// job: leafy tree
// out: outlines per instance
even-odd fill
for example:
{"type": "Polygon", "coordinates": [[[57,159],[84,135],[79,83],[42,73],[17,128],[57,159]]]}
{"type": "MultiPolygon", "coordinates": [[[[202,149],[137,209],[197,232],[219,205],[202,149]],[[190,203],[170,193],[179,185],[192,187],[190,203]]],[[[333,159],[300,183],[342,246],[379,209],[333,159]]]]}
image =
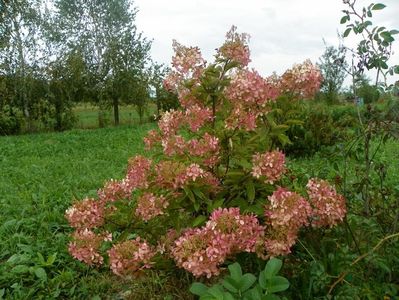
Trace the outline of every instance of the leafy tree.
{"type": "Polygon", "coordinates": [[[372,3],[366,7],[364,7],[360,10],[356,5],[356,0],[342,0],[349,8],[343,11],[344,15],[339,23],[347,25],[342,37],[348,37],[352,32],[360,38],[356,50],[351,50],[356,61],[352,63],[352,69],[353,79],[357,74],[361,74],[366,70],[374,69],[377,71],[375,81],[376,86],[379,84],[381,75],[383,78],[383,85],[386,85],[386,80],[388,75],[399,74],[399,65],[394,65],[389,67],[388,62],[392,55],[392,44],[394,41],[394,35],[399,33],[396,29],[390,30],[383,26],[373,26],[372,20],[373,14],[377,11],[384,9],[386,5],[379,3],[372,3]]]}
{"type": "Polygon", "coordinates": [[[340,46],[336,48],[332,46],[326,46],[325,52],[320,59],[319,67],[323,75],[323,79],[321,87],[321,91],[325,97],[328,102],[333,103],[338,101],[338,94],[346,77],[346,73],[345,69],[347,69],[348,65],[345,59],[346,50],[344,47],[340,46]]]}
{"type": "Polygon", "coordinates": [[[155,96],[157,109],[157,118],[159,118],[161,111],[167,111],[171,109],[175,109],[179,107],[179,102],[176,94],[172,92],[165,89],[163,85],[163,82],[170,69],[164,65],[155,63],[151,66],[150,73],[150,84],[153,88],[155,92],[155,96]]]}
{"type": "Polygon", "coordinates": [[[138,33],[134,22],[137,11],[129,0],[120,0],[100,1],[92,0],[88,1],[80,0],[57,0],[55,4],[60,21],[58,34],[65,41],[68,48],[79,47],[82,51],[84,60],[88,68],[88,85],[92,100],[100,105],[112,106],[114,110],[114,118],[115,124],[119,124],[119,103],[133,103],[142,96],[143,86],[147,84],[145,68],[149,55],[150,43],[138,33]]]}
{"type": "Polygon", "coordinates": [[[356,82],[356,86],[357,96],[361,97],[364,101],[365,104],[368,104],[376,102],[379,98],[380,97],[380,93],[377,87],[371,84],[371,79],[363,75],[357,78],[356,82]]]}
{"type": "Polygon", "coordinates": [[[40,56],[40,46],[38,42],[41,34],[40,29],[40,24],[41,18],[39,8],[42,2],[38,0],[23,0],[19,1],[11,0],[10,1],[2,2],[0,16],[1,20],[0,25],[0,31],[1,35],[0,42],[0,59],[1,73],[13,81],[13,88],[12,95],[9,99],[9,105],[17,107],[23,111],[24,116],[27,120],[31,130],[33,116],[32,115],[33,106],[32,99],[32,91],[31,89],[34,85],[34,74],[40,64],[39,60],[40,56]]]}

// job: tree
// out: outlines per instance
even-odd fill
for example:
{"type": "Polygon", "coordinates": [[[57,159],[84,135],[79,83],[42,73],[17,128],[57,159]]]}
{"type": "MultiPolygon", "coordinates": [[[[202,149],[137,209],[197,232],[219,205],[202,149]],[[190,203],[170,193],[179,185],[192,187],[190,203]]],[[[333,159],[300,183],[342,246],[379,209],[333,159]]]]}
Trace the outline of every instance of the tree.
{"type": "Polygon", "coordinates": [[[153,63],[150,70],[150,86],[154,89],[157,109],[157,118],[159,118],[161,111],[167,111],[171,109],[175,109],[179,106],[179,102],[176,94],[172,92],[165,89],[163,85],[163,82],[166,76],[171,70],[163,64],[153,63]]]}
{"type": "Polygon", "coordinates": [[[60,21],[59,32],[69,49],[76,47],[82,49],[84,60],[88,67],[90,89],[93,101],[100,105],[112,106],[114,111],[114,119],[116,126],[119,122],[119,106],[121,102],[133,102],[133,96],[143,89],[142,84],[146,84],[145,73],[146,63],[149,57],[150,43],[138,33],[134,22],[137,11],[129,0],[112,0],[108,1],[84,0],[57,0],[55,4],[60,21]]]}
{"type": "Polygon", "coordinates": [[[338,101],[338,94],[341,88],[346,76],[346,71],[345,71],[348,67],[345,57],[346,51],[344,47],[340,46],[336,48],[332,46],[326,46],[325,52],[320,59],[319,67],[323,75],[323,79],[321,87],[321,91],[324,95],[326,99],[329,103],[334,103],[338,101]]]}
{"type": "Polygon", "coordinates": [[[29,129],[31,129],[31,122],[34,117],[32,114],[33,106],[30,88],[33,86],[35,73],[40,65],[40,46],[39,42],[41,35],[40,26],[41,18],[39,8],[42,5],[40,0],[12,0],[2,3],[0,15],[1,20],[0,25],[0,31],[1,35],[0,42],[0,59],[1,73],[8,78],[12,78],[14,90],[10,99],[10,105],[17,107],[23,111],[24,116],[28,123],[29,129]]]}

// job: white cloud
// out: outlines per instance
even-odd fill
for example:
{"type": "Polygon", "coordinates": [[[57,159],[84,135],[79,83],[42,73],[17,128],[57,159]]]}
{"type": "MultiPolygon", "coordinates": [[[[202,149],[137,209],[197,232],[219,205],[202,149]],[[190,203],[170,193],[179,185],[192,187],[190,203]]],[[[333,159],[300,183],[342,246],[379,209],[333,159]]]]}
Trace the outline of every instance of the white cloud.
{"type": "MultiPolygon", "coordinates": [[[[250,46],[252,55],[252,64],[262,75],[267,75],[274,71],[282,72],[296,62],[301,62],[308,57],[316,63],[324,50],[323,37],[328,44],[338,45],[337,30],[344,31],[345,27],[339,24],[342,14],[341,10],[345,8],[341,0],[248,0],[244,1],[228,0],[135,0],[135,4],[139,10],[136,21],[139,30],[144,32],[145,36],[153,40],[152,51],[153,60],[169,65],[172,55],[172,40],[175,39],[184,45],[199,46],[205,58],[211,61],[214,54],[214,49],[220,46],[224,39],[225,34],[234,23],[240,32],[248,32],[251,36],[250,46]]],[[[383,25],[390,29],[399,29],[399,0],[381,0],[387,5],[387,9],[375,13],[374,24],[383,25]]],[[[399,34],[394,50],[397,54],[392,58],[391,63],[399,64],[399,34]]],[[[350,46],[355,45],[355,39],[351,38],[344,43],[350,46]]],[[[358,5],[368,5],[370,1],[358,0],[358,5]]]]}

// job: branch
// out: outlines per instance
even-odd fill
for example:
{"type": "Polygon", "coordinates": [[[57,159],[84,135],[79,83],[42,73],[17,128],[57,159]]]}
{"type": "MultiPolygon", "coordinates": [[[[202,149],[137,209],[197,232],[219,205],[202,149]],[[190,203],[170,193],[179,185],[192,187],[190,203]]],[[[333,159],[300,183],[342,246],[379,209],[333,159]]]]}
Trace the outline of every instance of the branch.
{"type": "MultiPolygon", "coordinates": [[[[380,248],[383,243],[390,239],[397,237],[399,237],[399,232],[396,233],[388,236],[387,236],[382,239],[378,242],[376,246],[375,246],[368,252],[360,256],[350,264],[350,267],[354,266],[356,264],[360,261],[374,252],[379,248],[380,248]]],[[[345,271],[340,274],[338,278],[332,285],[329,290],[328,295],[331,295],[331,293],[336,286],[342,281],[343,281],[346,276],[347,275],[351,272],[349,271],[345,271]]]]}

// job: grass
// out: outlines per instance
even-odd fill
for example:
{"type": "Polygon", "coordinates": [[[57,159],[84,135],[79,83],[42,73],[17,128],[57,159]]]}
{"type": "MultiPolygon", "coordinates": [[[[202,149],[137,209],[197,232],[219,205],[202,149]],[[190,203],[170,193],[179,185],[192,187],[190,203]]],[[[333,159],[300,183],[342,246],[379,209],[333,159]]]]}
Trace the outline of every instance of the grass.
{"type": "MultiPolygon", "coordinates": [[[[93,129],[99,127],[99,108],[95,106],[88,104],[81,104],[74,107],[73,111],[77,119],[77,123],[75,124],[75,128],[86,129],[93,129]]],[[[131,105],[124,105],[119,107],[119,116],[121,125],[137,125],[141,122],[135,106],[131,105]]],[[[113,111],[112,109],[108,109],[103,112],[103,125],[106,127],[114,123],[113,111]]],[[[155,114],[156,110],[155,105],[149,104],[144,115],[143,120],[144,123],[148,121],[155,114]]]]}
{"type": "MultiPolygon", "coordinates": [[[[120,178],[124,175],[128,158],[143,152],[142,138],[148,130],[154,128],[156,124],[146,124],[139,126],[129,126],[113,127],[94,130],[74,130],[61,133],[50,133],[20,136],[0,137],[0,235],[2,239],[0,246],[0,299],[50,299],[54,298],[69,299],[191,299],[187,289],[190,279],[182,272],[167,273],[151,271],[146,277],[134,280],[116,278],[106,268],[99,270],[92,269],[71,258],[67,251],[68,235],[71,231],[63,215],[74,199],[81,199],[87,196],[94,196],[105,180],[112,178],[120,178]]],[[[338,173],[334,165],[334,155],[338,157],[336,151],[331,154],[318,154],[313,157],[291,160],[292,169],[306,177],[316,176],[333,180],[338,173]]],[[[399,180],[399,141],[390,141],[379,151],[379,158],[390,163],[387,178],[389,184],[396,185],[399,180]]],[[[351,160],[349,169],[354,170],[355,166],[351,160]]],[[[342,162],[337,169],[342,171],[342,162]]],[[[355,179],[352,170],[350,176],[355,179]]]]}
{"type": "MultiPolygon", "coordinates": [[[[1,206],[0,217],[0,235],[2,239],[0,246],[0,298],[13,299],[67,298],[85,299],[97,295],[111,295],[125,289],[126,283],[116,279],[107,271],[99,273],[72,259],[67,252],[68,235],[70,230],[63,215],[73,200],[95,195],[97,189],[109,178],[121,178],[124,174],[128,158],[142,152],[142,138],[148,129],[153,128],[155,124],[149,124],[138,127],[124,127],[100,129],[87,131],[75,130],[67,132],[5,137],[0,137],[0,202],[1,206]]],[[[168,279],[159,275],[158,281],[152,281],[152,288],[176,290],[177,284],[164,284],[168,279]]]]}

